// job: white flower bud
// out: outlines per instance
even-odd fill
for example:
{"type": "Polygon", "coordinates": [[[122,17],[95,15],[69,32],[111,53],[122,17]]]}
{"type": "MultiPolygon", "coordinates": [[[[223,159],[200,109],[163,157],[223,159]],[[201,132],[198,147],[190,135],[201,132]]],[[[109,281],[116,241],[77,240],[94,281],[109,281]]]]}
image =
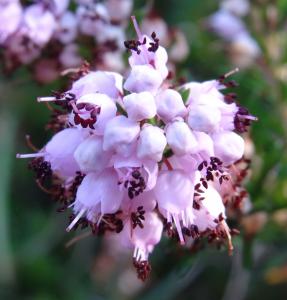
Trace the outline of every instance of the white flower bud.
{"type": "Polygon", "coordinates": [[[109,121],[106,126],[104,134],[104,140],[103,147],[104,151],[113,150],[124,155],[128,146],[133,142],[134,142],[139,133],[140,129],[139,124],[131,120],[124,116],[117,116],[109,121]]]}
{"type": "Polygon", "coordinates": [[[128,117],[132,120],[137,121],[141,121],[141,120],[153,118],[156,114],[156,109],[155,100],[153,96],[150,92],[142,92],[140,93],[133,93],[126,96],[123,99],[124,106],[128,114],[128,117]]]}
{"type": "Polygon", "coordinates": [[[140,133],[139,142],[138,140],[137,154],[138,158],[143,159],[150,159],[156,161],[160,161],[162,158],[163,152],[167,143],[166,138],[163,132],[163,130],[157,127],[149,125],[145,126],[144,126],[140,133]]]}
{"type": "Polygon", "coordinates": [[[173,152],[177,155],[181,155],[190,154],[194,152],[197,148],[198,143],[194,135],[186,123],[182,121],[175,121],[167,126],[166,131],[166,135],[167,141],[173,152]]]}
{"type": "Polygon", "coordinates": [[[174,117],[178,117],[179,116],[183,117],[187,114],[187,110],[185,106],[184,105],[181,95],[176,91],[171,89],[166,89],[157,95],[156,98],[157,112],[160,117],[166,122],[171,121],[174,117]]]}
{"type": "Polygon", "coordinates": [[[224,131],[212,135],[213,143],[214,141],[214,146],[215,156],[219,158],[225,165],[229,165],[233,163],[242,158],[242,157],[244,153],[244,141],[242,137],[237,134],[233,132],[224,131]]]}
{"type": "Polygon", "coordinates": [[[103,142],[102,138],[95,136],[91,136],[86,139],[79,145],[74,153],[74,157],[79,166],[81,171],[85,173],[102,171],[108,164],[111,157],[111,153],[109,152],[103,151],[103,142]]]}
{"type": "Polygon", "coordinates": [[[137,65],[132,67],[131,72],[128,77],[125,83],[124,84],[124,88],[129,91],[138,93],[144,91],[149,91],[153,93],[157,91],[157,90],[160,86],[163,80],[159,72],[152,67],[148,65],[137,65]]]}

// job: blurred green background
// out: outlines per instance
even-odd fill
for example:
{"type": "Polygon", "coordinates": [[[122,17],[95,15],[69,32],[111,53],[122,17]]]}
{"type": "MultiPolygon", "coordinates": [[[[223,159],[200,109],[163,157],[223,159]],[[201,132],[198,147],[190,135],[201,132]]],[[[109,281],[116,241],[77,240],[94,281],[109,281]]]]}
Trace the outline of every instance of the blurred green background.
{"type": "MultiPolygon", "coordinates": [[[[66,213],[56,213],[57,205],[35,185],[32,173],[27,170],[27,160],[15,160],[16,152],[25,153],[30,152],[25,142],[25,134],[31,134],[34,145],[42,147],[51,134],[43,129],[50,115],[45,105],[37,104],[36,96],[51,94],[51,90],[62,89],[65,85],[64,79],[45,86],[36,85],[28,68],[23,68],[8,77],[1,76],[0,91],[0,277],[0,299],[37,299],[41,300],[64,299],[136,299],[143,300],[204,299],[245,300],[258,299],[287,299],[287,74],[287,0],[253,0],[250,14],[244,19],[251,33],[259,43],[262,50],[262,57],[248,68],[242,70],[233,77],[240,85],[237,89],[240,103],[247,107],[260,120],[252,126],[251,136],[255,149],[253,157],[251,177],[247,184],[252,203],[252,209],[239,225],[242,234],[234,240],[235,250],[233,256],[229,257],[226,250],[205,249],[197,253],[182,249],[164,238],[151,256],[152,270],[151,278],[144,284],[137,280],[129,254],[120,253],[113,244],[91,236],[67,248],[66,244],[75,234],[64,232],[68,219],[66,213]],[[270,20],[270,11],[275,11],[277,20],[270,20]]],[[[179,67],[179,75],[194,80],[205,80],[216,78],[234,68],[230,60],[224,43],[204,28],[204,19],[218,9],[217,1],[183,0],[155,1],[157,10],[169,25],[181,28],[187,36],[190,46],[190,55],[179,67]]],[[[136,1],[136,13],[143,15],[139,9],[146,1],[136,1]]]]}

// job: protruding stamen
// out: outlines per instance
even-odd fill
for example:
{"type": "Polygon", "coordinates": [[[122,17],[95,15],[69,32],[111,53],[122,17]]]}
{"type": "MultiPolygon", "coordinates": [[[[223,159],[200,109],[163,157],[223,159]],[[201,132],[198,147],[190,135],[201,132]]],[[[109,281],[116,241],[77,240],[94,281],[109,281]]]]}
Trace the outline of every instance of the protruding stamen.
{"type": "Polygon", "coordinates": [[[64,100],[66,99],[59,99],[53,96],[48,96],[46,97],[37,97],[37,101],[40,102],[51,102],[64,100]]]}
{"type": "Polygon", "coordinates": [[[174,223],[178,233],[180,241],[180,244],[183,245],[185,244],[185,241],[183,235],[182,230],[179,219],[178,215],[174,214],[172,215],[174,222],[174,223]]]}
{"type": "Polygon", "coordinates": [[[84,208],[83,208],[74,219],[72,222],[66,229],[67,232],[71,231],[72,229],[83,215],[85,213],[86,209],[84,208]]]}
{"type": "Polygon", "coordinates": [[[231,255],[232,255],[234,248],[232,242],[232,240],[229,228],[225,220],[224,219],[221,223],[223,227],[227,237],[228,241],[228,254],[231,255]]]}
{"type": "Polygon", "coordinates": [[[131,16],[131,19],[133,23],[135,30],[139,40],[141,40],[142,36],[142,34],[140,30],[139,26],[135,17],[136,16],[131,16]]]}
{"type": "Polygon", "coordinates": [[[253,121],[258,121],[258,118],[254,116],[250,115],[245,115],[237,114],[237,116],[243,119],[245,119],[253,121]]]}
{"type": "Polygon", "coordinates": [[[21,154],[17,153],[16,156],[16,158],[31,158],[42,157],[46,154],[43,152],[38,152],[40,153],[25,154],[21,154]]]}
{"type": "Polygon", "coordinates": [[[82,69],[80,68],[69,68],[67,69],[66,69],[62,71],[61,71],[60,75],[62,76],[66,76],[68,74],[72,73],[76,73],[80,71],[82,69]]]}
{"type": "Polygon", "coordinates": [[[239,72],[239,68],[237,66],[236,68],[230,71],[225,74],[224,73],[224,78],[227,78],[238,72],[239,72]]]}

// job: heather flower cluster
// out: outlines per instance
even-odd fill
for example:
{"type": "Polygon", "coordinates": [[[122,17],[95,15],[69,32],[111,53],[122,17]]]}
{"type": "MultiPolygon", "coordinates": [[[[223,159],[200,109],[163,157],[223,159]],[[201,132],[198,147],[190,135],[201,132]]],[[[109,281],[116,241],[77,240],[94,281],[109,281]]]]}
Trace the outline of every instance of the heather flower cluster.
{"type": "Polygon", "coordinates": [[[35,69],[36,77],[39,81],[44,82],[55,79],[62,69],[77,67],[81,65],[82,59],[79,53],[79,46],[88,44],[89,48],[93,50],[95,59],[98,64],[115,69],[121,70],[125,67],[122,58],[124,48],[121,41],[125,39],[125,29],[128,17],[132,9],[133,4],[133,0],[107,0],[102,3],[91,0],[78,0],[74,1],[66,0],[39,0],[25,5],[21,4],[20,0],[0,0],[0,46],[4,51],[4,57],[5,67],[7,71],[12,71],[19,66],[30,64],[38,59],[35,69]],[[70,9],[71,4],[75,5],[75,9],[70,9]]]}
{"type": "Polygon", "coordinates": [[[228,79],[232,72],[217,79],[204,82],[188,82],[181,86],[171,79],[167,66],[168,56],[155,32],[151,36],[143,35],[133,16],[133,20],[138,39],[125,41],[124,45],[130,53],[129,62],[131,68],[127,78],[116,72],[85,70],[66,92],[55,92],[51,97],[39,97],[37,101],[46,103],[53,111],[48,127],[55,131],[55,135],[42,149],[32,154],[19,154],[18,158],[33,157],[29,165],[36,173],[37,182],[42,189],[48,192],[61,203],[60,212],[67,209],[73,211],[66,231],[89,227],[95,235],[115,235],[123,247],[133,249],[133,259],[139,278],[145,281],[150,271],[149,256],[164,234],[176,240],[182,245],[193,246],[199,241],[206,239],[219,245],[226,244],[230,252],[233,248],[230,236],[238,232],[227,225],[227,209],[239,209],[248,196],[241,184],[247,172],[248,161],[244,160],[244,139],[238,134],[246,131],[251,121],[257,119],[236,103],[236,93],[224,91],[236,87],[235,82],[228,79]],[[44,186],[52,176],[52,187],[44,186]]]}
{"type": "Polygon", "coordinates": [[[222,0],[220,3],[220,7],[218,11],[211,15],[208,19],[208,24],[211,29],[220,37],[226,42],[228,47],[228,51],[233,62],[238,66],[243,67],[247,67],[253,63],[261,54],[261,50],[256,40],[252,37],[242,19],[244,17],[249,13],[250,9],[250,5],[249,0],[222,0]]]}

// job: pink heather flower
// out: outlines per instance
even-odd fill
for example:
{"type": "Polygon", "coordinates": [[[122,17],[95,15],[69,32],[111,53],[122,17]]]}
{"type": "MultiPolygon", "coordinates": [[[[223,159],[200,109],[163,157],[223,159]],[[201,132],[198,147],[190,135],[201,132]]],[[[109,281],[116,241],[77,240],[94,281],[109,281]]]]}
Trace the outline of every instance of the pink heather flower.
{"type": "Polygon", "coordinates": [[[152,93],[155,93],[163,82],[162,78],[159,72],[155,70],[152,66],[146,65],[137,65],[132,67],[131,72],[124,84],[124,88],[130,92],[134,92],[137,93],[145,91],[148,91],[152,93]]]}
{"type": "Polygon", "coordinates": [[[226,218],[225,211],[225,207],[223,203],[222,199],[218,192],[211,186],[209,186],[207,190],[206,189],[202,195],[205,198],[200,202],[201,208],[198,210],[194,209],[195,222],[199,230],[200,231],[204,231],[207,229],[214,229],[218,224],[219,223],[214,221],[218,219],[220,215],[222,218],[226,218]]]}
{"type": "Polygon", "coordinates": [[[200,131],[204,132],[209,133],[216,131],[219,129],[219,125],[221,120],[221,116],[220,111],[217,107],[211,107],[207,104],[202,104],[204,105],[192,105],[188,108],[190,109],[188,116],[188,123],[191,129],[196,131],[200,131]]]}
{"type": "Polygon", "coordinates": [[[181,220],[185,225],[192,224],[193,216],[190,210],[191,202],[191,198],[193,194],[194,190],[194,183],[189,176],[180,170],[171,170],[169,171],[164,171],[160,172],[157,181],[154,191],[157,201],[159,210],[166,217],[169,222],[174,221],[179,237],[181,243],[184,243],[184,239],[181,227],[181,220]]]}
{"type": "Polygon", "coordinates": [[[91,129],[95,129],[98,134],[103,134],[107,123],[116,116],[116,112],[117,110],[116,106],[114,102],[110,97],[105,94],[97,93],[89,93],[84,95],[79,98],[72,114],[74,118],[73,123],[78,126],[81,127],[85,121],[89,123],[91,129]]]}
{"type": "Polygon", "coordinates": [[[242,157],[244,153],[244,141],[242,137],[235,133],[230,131],[223,131],[212,135],[213,142],[214,146],[215,156],[219,158],[225,165],[229,165],[235,162],[241,158],[243,158],[242,157]]]}
{"type": "Polygon", "coordinates": [[[106,168],[112,156],[110,152],[103,151],[103,141],[102,137],[94,136],[96,135],[92,135],[86,139],[81,143],[79,145],[76,149],[74,153],[74,157],[80,169],[83,173],[96,172],[100,172],[106,168]]]}
{"type": "Polygon", "coordinates": [[[214,147],[212,138],[207,134],[203,132],[199,132],[195,131],[192,133],[195,135],[197,142],[197,152],[203,160],[208,160],[209,158],[214,156],[214,147]]]}
{"type": "MultiPolygon", "coordinates": [[[[229,72],[218,79],[201,83],[189,82],[176,90],[166,77],[166,69],[167,57],[165,49],[159,46],[159,40],[154,32],[149,39],[141,33],[134,17],[133,20],[138,37],[138,41],[131,40],[124,43],[130,54],[131,71],[127,78],[113,71],[90,71],[85,64],[76,75],[80,76],[65,93],[54,92],[52,97],[39,97],[38,102],[52,102],[51,107],[56,106],[61,108],[54,111],[48,127],[58,131],[42,150],[29,154],[17,154],[19,158],[34,158],[28,166],[35,171],[37,184],[44,190],[46,179],[51,178],[52,186],[50,193],[64,204],[61,210],[72,208],[73,212],[67,231],[76,230],[78,226],[90,227],[94,234],[117,234],[123,247],[134,249],[134,264],[140,279],[145,280],[150,272],[148,257],[164,232],[183,244],[191,243],[204,237],[217,242],[228,242],[228,249],[232,251],[231,232],[227,224],[226,206],[238,211],[247,197],[247,193],[240,185],[247,173],[246,167],[241,164],[244,160],[244,141],[238,133],[245,132],[252,121],[256,119],[244,108],[235,103],[236,98],[234,94],[225,92],[226,87],[234,87],[234,82],[226,79],[236,71],[229,72]],[[185,104],[179,92],[183,89],[187,90],[188,98],[185,104]]],[[[86,3],[80,2],[87,22],[82,26],[101,27],[105,20],[103,4],[86,3]]],[[[28,144],[36,151],[34,147],[28,139],[28,144]]]]}
{"type": "Polygon", "coordinates": [[[119,95],[119,90],[117,86],[117,81],[115,73],[100,71],[90,72],[86,75],[78,80],[74,82],[73,86],[69,92],[75,95],[77,99],[86,94],[95,93],[101,93],[106,95],[113,99],[117,99],[119,95]]]}
{"type": "Polygon", "coordinates": [[[73,207],[76,217],[72,222],[67,229],[67,231],[70,231],[80,218],[85,215],[87,219],[95,223],[99,221],[101,217],[105,214],[111,214],[116,212],[119,208],[121,204],[124,194],[124,192],[119,189],[118,183],[118,177],[116,172],[112,168],[108,168],[99,173],[90,173],[86,175],[79,187],[77,192],[76,199],[73,205],[73,207]]]}
{"type": "Polygon", "coordinates": [[[163,47],[159,46],[159,41],[154,33],[151,40],[148,36],[142,34],[139,29],[133,18],[133,20],[140,44],[136,49],[132,49],[131,55],[129,59],[130,66],[132,67],[136,65],[150,65],[160,73],[163,79],[167,78],[168,72],[166,65],[168,58],[166,50],[163,47]]]}
{"type": "Polygon", "coordinates": [[[129,119],[124,116],[117,116],[109,121],[106,126],[104,134],[104,138],[103,149],[106,151],[113,150],[121,154],[125,155],[125,153],[130,144],[135,141],[140,131],[140,127],[138,123],[129,119]]]}
{"type": "Polygon", "coordinates": [[[74,158],[74,152],[80,143],[85,139],[86,135],[82,130],[78,130],[75,128],[67,128],[54,135],[52,139],[47,143],[42,152],[45,160],[51,164],[51,168],[58,176],[66,178],[67,177],[73,177],[78,170],[79,170],[79,166],[74,158]]]}
{"type": "Polygon", "coordinates": [[[176,155],[182,155],[191,154],[195,153],[198,147],[198,143],[195,136],[194,135],[187,124],[182,120],[179,119],[167,125],[166,132],[167,142],[170,147],[175,154],[176,155]]]}
{"type": "Polygon", "coordinates": [[[112,158],[112,163],[119,176],[119,181],[118,183],[122,189],[127,189],[129,198],[133,199],[138,196],[141,192],[152,190],[156,184],[158,173],[158,164],[154,160],[146,159],[140,159],[137,157],[135,152],[131,152],[129,156],[127,157],[117,154],[112,158]]]}
{"type": "Polygon", "coordinates": [[[143,92],[139,93],[132,93],[124,97],[123,100],[124,107],[128,114],[128,118],[134,121],[141,121],[141,120],[153,118],[156,114],[156,109],[155,100],[153,96],[150,92],[143,92]]]}
{"type": "Polygon", "coordinates": [[[167,143],[163,130],[155,126],[149,125],[145,125],[141,130],[138,142],[137,150],[137,154],[138,158],[143,159],[150,159],[158,162],[162,159],[163,153],[167,143]]]}
{"type": "Polygon", "coordinates": [[[182,117],[186,116],[187,112],[187,110],[183,102],[181,95],[176,91],[172,89],[166,89],[157,94],[156,96],[157,114],[162,118],[165,123],[170,121],[176,117],[182,117]]]}
{"type": "Polygon", "coordinates": [[[23,11],[20,3],[16,0],[12,1],[4,1],[0,3],[0,17],[1,21],[0,28],[0,44],[2,44],[6,41],[8,37],[14,33],[18,28],[22,19],[23,11]]]}

